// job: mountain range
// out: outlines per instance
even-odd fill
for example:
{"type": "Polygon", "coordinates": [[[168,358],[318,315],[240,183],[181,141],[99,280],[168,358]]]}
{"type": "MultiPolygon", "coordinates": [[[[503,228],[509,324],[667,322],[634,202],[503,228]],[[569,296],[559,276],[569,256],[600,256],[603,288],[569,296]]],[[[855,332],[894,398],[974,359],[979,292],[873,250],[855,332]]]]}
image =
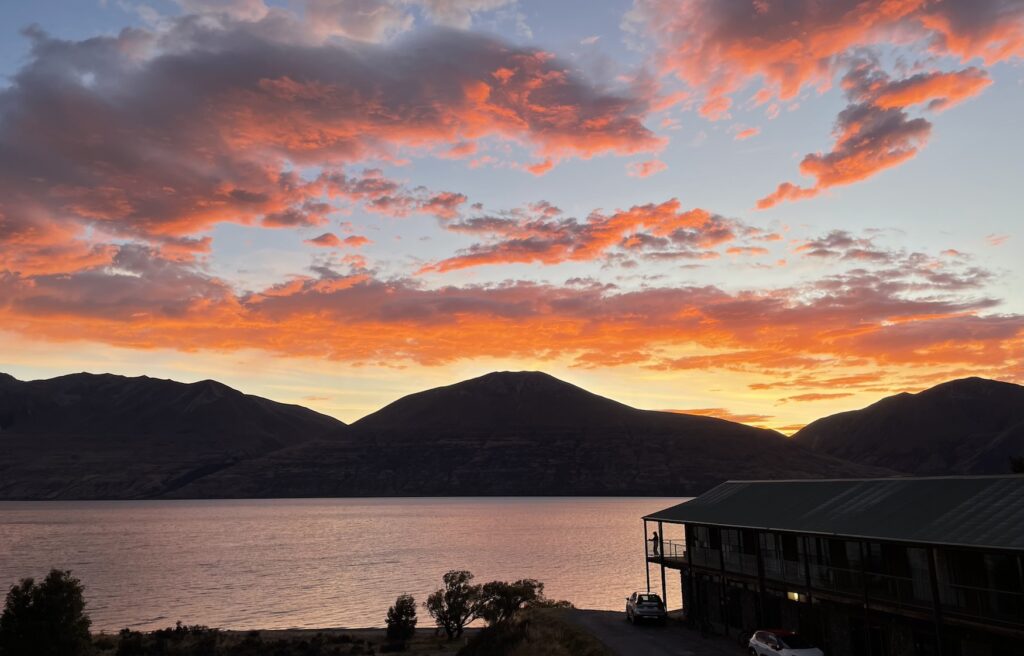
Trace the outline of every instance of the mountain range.
{"type": "Polygon", "coordinates": [[[350,425],[305,408],[247,395],[211,380],[188,384],[149,378],[82,373],[26,383],[0,373],[0,499],[313,497],[465,495],[694,495],[728,479],[893,476],[901,473],[1006,472],[1006,456],[1021,452],[1024,387],[976,378],[950,382],[916,395],[900,394],[865,408],[820,419],[788,439],[777,432],[710,417],[636,409],[538,372],[498,372],[406,396],[350,425]]]}

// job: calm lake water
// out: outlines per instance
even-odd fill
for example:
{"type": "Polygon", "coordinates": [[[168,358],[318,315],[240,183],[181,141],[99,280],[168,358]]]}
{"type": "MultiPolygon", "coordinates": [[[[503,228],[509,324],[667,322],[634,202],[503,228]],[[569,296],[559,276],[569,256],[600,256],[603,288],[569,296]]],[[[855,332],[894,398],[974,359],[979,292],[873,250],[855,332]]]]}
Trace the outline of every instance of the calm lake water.
{"type": "MultiPolygon", "coordinates": [[[[86,502],[0,502],[0,583],[4,590],[23,576],[43,577],[51,567],[70,569],[83,581],[94,630],[161,628],[179,621],[236,629],[382,626],[386,610],[398,594],[411,593],[422,603],[448,569],[470,569],[479,581],[528,577],[544,581],[548,595],[591,609],[621,609],[629,592],[645,587],[641,516],[682,501],[678,499],[534,498],[484,498],[478,499],[342,499],[86,502]]],[[[679,606],[679,578],[669,573],[669,607],[679,606]]],[[[651,566],[652,588],[661,586],[657,568],[651,566]]]]}

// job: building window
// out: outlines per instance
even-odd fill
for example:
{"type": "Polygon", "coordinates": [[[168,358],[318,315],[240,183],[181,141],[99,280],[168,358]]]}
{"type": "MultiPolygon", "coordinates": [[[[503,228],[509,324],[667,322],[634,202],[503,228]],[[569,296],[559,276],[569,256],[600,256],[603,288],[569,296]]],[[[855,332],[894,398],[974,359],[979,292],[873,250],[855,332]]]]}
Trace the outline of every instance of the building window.
{"type": "Polygon", "coordinates": [[[795,534],[766,532],[761,534],[761,546],[765,573],[765,577],[772,580],[803,584],[805,580],[805,574],[803,564],[803,540],[795,534]]]}
{"type": "Polygon", "coordinates": [[[1011,555],[965,550],[941,549],[936,552],[938,582],[941,602],[947,608],[954,611],[972,615],[998,618],[1024,624],[1024,586],[1021,579],[1021,563],[1019,557],[1011,555]]]}

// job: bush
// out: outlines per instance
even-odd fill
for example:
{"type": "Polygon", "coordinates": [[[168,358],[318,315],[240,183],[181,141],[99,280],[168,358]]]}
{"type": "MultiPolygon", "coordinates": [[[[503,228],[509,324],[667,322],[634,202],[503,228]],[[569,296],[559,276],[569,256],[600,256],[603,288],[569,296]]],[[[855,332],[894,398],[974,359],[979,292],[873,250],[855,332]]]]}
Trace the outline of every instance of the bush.
{"type": "Polygon", "coordinates": [[[518,611],[543,598],[543,583],[533,579],[522,579],[511,583],[500,581],[494,581],[486,584],[481,588],[480,611],[480,616],[490,624],[502,624],[511,621],[518,611]]]}
{"type": "Polygon", "coordinates": [[[125,628],[120,631],[116,655],[119,656],[145,656],[146,652],[146,643],[144,634],[125,628]]]}
{"type": "Polygon", "coordinates": [[[416,604],[415,599],[410,595],[404,594],[397,597],[395,604],[388,609],[386,620],[387,629],[385,634],[389,640],[396,643],[404,644],[413,637],[417,623],[416,604]]]}
{"type": "Polygon", "coordinates": [[[21,656],[26,653],[35,656],[76,656],[88,653],[91,649],[89,628],[91,623],[84,611],[85,604],[82,585],[70,572],[53,569],[38,586],[32,578],[23,579],[8,592],[3,613],[0,617],[0,654],[7,656],[21,656]]]}
{"type": "Polygon", "coordinates": [[[610,652],[594,637],[567,621],[561,611],[546,609],[530,608],[518,614],[509,621],[489,626],[480,631],[458,652],[456,656],[492,656],[497,653],[506,656],[610,656],[610,652]]]}
{"type": "Polygon", "coordinates": [[[111,636],[105,635],[101,635],[94,640],[93,644],[96,649],[100,651],[108,651],[116,648],[116,643],[111,636]]]}

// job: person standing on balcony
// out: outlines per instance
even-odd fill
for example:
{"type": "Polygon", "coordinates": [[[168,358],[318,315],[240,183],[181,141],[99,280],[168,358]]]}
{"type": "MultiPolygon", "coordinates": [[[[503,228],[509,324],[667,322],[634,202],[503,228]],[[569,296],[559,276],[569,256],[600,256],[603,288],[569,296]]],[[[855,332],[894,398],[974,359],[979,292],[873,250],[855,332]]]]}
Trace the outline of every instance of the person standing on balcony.
{"type": "Polygon", "coordinates": [[[657,531],[652,532],[651,542],[653,543],[653,556],[660,556],[660,537],[657,531]]]}

